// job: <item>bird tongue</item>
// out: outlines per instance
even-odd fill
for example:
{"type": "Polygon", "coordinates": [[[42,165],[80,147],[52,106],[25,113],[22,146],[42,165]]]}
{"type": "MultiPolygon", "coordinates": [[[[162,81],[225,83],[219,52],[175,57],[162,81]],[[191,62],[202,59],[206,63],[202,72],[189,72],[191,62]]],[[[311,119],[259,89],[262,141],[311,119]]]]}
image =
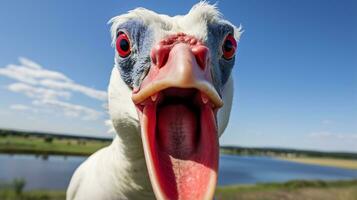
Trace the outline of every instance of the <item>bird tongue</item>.
{"type": "Polygon", "coordinates": [[[217,179],[218,157],[218,144],[217,131],[214,113],[211,107],[203,104],[197,114],[188,107],[181,104],[168,105],[161,107],[154,105],[146,105],[143,111],[142,126],[142,135],[145,157],[151,182],[157,199],[188,199],[206,199],[212,197],[217,179]]]}

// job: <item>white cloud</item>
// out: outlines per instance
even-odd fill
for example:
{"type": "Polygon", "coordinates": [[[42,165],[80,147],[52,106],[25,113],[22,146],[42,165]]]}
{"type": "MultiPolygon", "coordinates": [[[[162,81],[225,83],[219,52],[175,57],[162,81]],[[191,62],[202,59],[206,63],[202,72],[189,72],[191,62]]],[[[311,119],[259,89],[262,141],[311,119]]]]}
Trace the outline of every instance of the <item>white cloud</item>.
{"type": "Polygon", "coordinates": [[[66,91],[56,91],[56,90],[39,87],[35,87],[24,83],[14,83],[7,86],[8,90],[9,90],[13,92],[22,93],[26,95],[27,97],[37,99],[56,99],[60,97],[67,99],[68,99],[71,97],[71,93],[70,93],[66,91]]]}
{"type": "Polygon", "coordinates": [[[39,101],[37,100],[33,101],[33,105],[39,106],[52,109],[52,110],[57,111],[55,110],[63,111],[65,116],[72,117],[78,117],[84,120],[95,120],[99,118],[103,113],[99,111],[80,105],[70,103],[57,100],[49,99],[44,99],[46,100],[39,101]]]}
{"type": "Polygon", "coordinates": [[[25,105],[21,104],[12,104],[14,105],[10,105],[10,109],[17,111],[30,111],[34,113],[37,113],[38,111],[38,109],[25,105]]]}
{"type": "Polygon", "coordinates": [[[41,66],[33,61],[30,60],[26,58],[22,57],[21,58],[20,56],[19,61],[22,65],[29,67],[27,68],[38,69],[42,69],[42,66],[41,66]]]}
{"type": "Polygon", "coordinates": [[[10,64],[3,68],[0,68],[0,75],[25,83],[36,86],[39,85],[52,89],[61,90],[69,90],[81,93],[89,97],[103,101],[106,101],[107,95],[105,91],[98,90],[82,85],[76,83],[61,72],[54,71],[45,69],[40,65],[28,59],[24,58],[19,58],[20,65],[10,64]]]}
{"type": "Polygon", "coordinates": [[[10,109],[17,110],[28,110],[31,108],[25,105],[19,104],[14,104],[10,106],[10,109]]]}
{"type": "Polygon", "coordinates": [[[5,67],[0,69],[0,75],[3,75],[21,82],[23,82],[31,84],[37,84],[40,79],[44,79],[45,78],[49,79],[58,80],[69,82],[73,81],[71,80],[61,73],[44,69],[42,68],[34,68],[34,64],[32,63],[30,64],[26,62],[23,62],[22,65],[16,65],[10,64],[5,67]]]}
{"type": "Polygon", "coordinates": [[[22,68],[24,67],[13,65],[9,65],[4,68],[0,68],[0,75],[5,76],[12,79],[16,79],[15,80],[30,84],[37,84],[37,80],[31,76],[27,76],[25,71],[27,71],[27,69],[22,68]]]}
{"type": "Polygon", "coordinates": [[[6,86],[9,91],[23,94],[31,100],[31,106],[19,104],[14,104],[10,106],[10,109],[20,111],[24,111],[26,110],[35,112],[57,113],[61,113],[65,116],[73,118],[76,117],[85,120],[96,120],[105,113],[101,110],[99,111],[86,106],[70,103],[72,97],[72,93],[75,92],[79,93],[96,100],[100,100],[100,105],[105,104],[107,99],[107,93],[101,90],[97,90],[77,83],[62,73],[55,71],[46,69],[37,63],[26,58],[19,58],[20,65],[10,64],[0,69],[0,76],[4,76],[14,80],[19,81],[6,86]]]}
{"type": "Polygon", "coordinates": [[[104,101],[105,100],[107,99],[107,95],[106,92],[98,90],[93,89],[82,85],[77,84],[73,82],[65,82],[48,79],[47,79],[40,81],[40,83],[43,86],[50,88],[61,90],[69,90],[79,92],[92,98],[104,101]]]}
{"type": "Polygon", "coordinates": [[[19,110],[27,110],[30,108],[28,106],[20,104],[14,104],[10,106],[10,109],[19,110]]]}

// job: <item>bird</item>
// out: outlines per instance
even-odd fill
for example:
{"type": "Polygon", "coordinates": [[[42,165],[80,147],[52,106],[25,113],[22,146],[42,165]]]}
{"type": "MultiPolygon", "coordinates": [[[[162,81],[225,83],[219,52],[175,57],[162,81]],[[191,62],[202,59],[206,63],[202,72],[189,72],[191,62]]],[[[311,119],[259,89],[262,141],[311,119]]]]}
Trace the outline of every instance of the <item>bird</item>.
{"type": "Polygon", "coordinates": [[[66,195],[66,200],[103,200],[152,199],[167,200],[213,199],[218,176],[219,140],[228,123],[233,101],[233,78],[232,71],[235,64],[238,42],[243,31],[241,25],[237,27],[223,17],[216,5],[205,2],[199,2],[192,7],[186,15],[167,16],[144,8],[138,8],[114,17],[109,21],[113,47],[115,52],[114,65],[111,74],[108,89],[108,108],[111,120],[116,133],[110,145],[95,152],[75,170],[68,187],[66,195]]]}

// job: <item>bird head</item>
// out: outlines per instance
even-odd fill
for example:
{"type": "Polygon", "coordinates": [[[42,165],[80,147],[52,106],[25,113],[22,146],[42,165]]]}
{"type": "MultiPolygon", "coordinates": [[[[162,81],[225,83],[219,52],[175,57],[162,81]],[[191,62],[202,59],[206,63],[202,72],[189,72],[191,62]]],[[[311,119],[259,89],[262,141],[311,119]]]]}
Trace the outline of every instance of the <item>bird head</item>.
{"type": "Polygon", "coordinates": [[[223,132],[228,122],[231,108],[233,94],[232,69],[234,65],[238,42],[241,33],[239,29],[224,19],[214,5],[202,2],[197,4],[185,15],[172,17],[155,13],[143,8],[138,8],[125,14],[114,17],[110,20],[113,43],[115,50],[115,66],[113,70],[109,88],[109,109],[114,127],[118,133],[124,137],[135,134],[140,136],[150,181],[154,192],[157,199],[212,199],[217,181],[219,146],[218,138],[223,132]]]}

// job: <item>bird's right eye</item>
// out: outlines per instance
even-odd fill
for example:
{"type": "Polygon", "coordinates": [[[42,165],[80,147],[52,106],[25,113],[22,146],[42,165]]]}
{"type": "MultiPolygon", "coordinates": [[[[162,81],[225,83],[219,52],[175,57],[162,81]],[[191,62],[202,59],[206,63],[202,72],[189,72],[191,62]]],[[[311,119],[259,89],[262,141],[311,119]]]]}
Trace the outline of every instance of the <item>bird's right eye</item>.
{"type": "Polygon", "coordinates": [[[131,47],[130,42],[128,37],[124,32],[120,32],[117,38],[116,45],[116,49],[120,57],[124,58],[130,55],[131,51],[131,47]]]}
{"type": "Polygon", "coordinates": [[[223,58],[226,58],[224,59],[229,60],[233,58],[234,57],[237,46],[237,43],[232,34],[228,34],[230,35],[227,35],[224,41],[222,46],[223,58]]]}

